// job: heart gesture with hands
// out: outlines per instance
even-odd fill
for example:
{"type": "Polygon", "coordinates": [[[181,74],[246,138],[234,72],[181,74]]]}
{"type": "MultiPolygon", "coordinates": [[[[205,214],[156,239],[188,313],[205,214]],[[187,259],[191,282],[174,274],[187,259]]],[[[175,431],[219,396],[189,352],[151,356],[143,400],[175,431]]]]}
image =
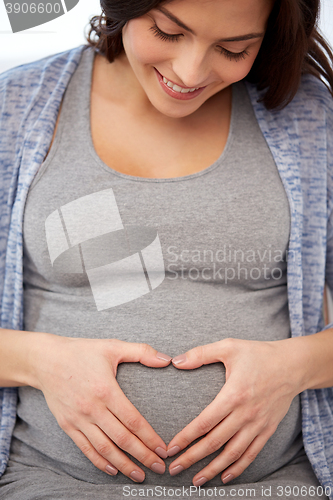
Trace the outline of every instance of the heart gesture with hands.
{"type": "Polygon", "coordinates": [[[172,439],[168,446],[168,455],[172,456],[183,450],[195,440],[203,436],[199,441],[169,465],[170,475],[175,475],[224,446],[223,451],[193,478],[193,484],[198,487],[222,472],[221,479],[225,483],[237,477],[250,465],[272,435],[288,411],[294,397],[304,390],[304,370],[297,361],[298,338],[291,338],[283,340],[266,342],[235,339],[228,339],[194,348],[183,354],[173,358],[172,363],[179,369],[194,369],[206,364],[222,362],[226,369],[226,382],[216,397],[200,414],[172,439]]]}

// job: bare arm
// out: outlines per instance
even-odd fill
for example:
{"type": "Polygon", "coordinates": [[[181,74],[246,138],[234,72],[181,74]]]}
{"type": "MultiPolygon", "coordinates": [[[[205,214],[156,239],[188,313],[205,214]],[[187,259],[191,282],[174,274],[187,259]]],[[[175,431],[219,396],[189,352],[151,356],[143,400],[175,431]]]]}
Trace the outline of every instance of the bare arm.
{"type": "Polygon", "coordinates": [[[333,386],[333,328],[324,330],[315,334],[293,339],[298,341],[296,345],[298,347],[299,367],[300,372],[303,372],[303,383],[302,390],[309,389],[316,389],[329,387],[333,386]]]}
{"type": "Polygon", "coordinates": [[[34,347],[53,335],[50,334],[37,332],[30,332],[4,329],[0,329],[0,387],[7,387],[30,386],[38,388],[38,384],[37,379],[34,373],[33,360],[32,362],[34,347]]]}

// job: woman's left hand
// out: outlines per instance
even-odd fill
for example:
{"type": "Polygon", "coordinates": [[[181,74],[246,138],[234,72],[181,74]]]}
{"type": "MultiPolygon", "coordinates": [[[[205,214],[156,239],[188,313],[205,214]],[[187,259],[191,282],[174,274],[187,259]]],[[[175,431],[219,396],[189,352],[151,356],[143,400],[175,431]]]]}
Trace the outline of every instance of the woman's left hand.
{"type": "Polygon", "coordinates": [[[228,339],[194,348],[172,360],[174,366],[180,369],[193,369],[206,364],[222,362],[226,369],[226,382],[217,396],[200,414],[172,439],[168,446],[169,456],[173,456],[199,437],[205,436],[175,460],[169,467],[170,474],[174,475],[189,467],[200,460],[218,450],[225,444],[223,451],[193,478],[193,485],[200,486],[223,471],[221,479],[225,483],[240,475],[253,461],[265,444],[275,431],[288,410],[294,397],[304,389],[305,368],[300,367],[297,355],[301,346],[300,337],[270,342],[228,339]]]}

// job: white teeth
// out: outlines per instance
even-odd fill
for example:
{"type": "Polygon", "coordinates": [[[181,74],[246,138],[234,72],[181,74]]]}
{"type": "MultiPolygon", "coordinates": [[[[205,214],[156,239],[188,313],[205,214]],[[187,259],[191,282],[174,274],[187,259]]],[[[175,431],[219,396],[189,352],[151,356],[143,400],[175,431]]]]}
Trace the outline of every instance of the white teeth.
{"type": "Polygon", "coordinates": [[[167,86],[171,88],[175,91],[179,93],[184,93],[193,92],[196,90],[198,90],[198,88],[194,88],[188,89],[183,88],[169,81],[163,76],[163,81],[167,86]]]}
{"type": "Polygon", "coordinates": [[[173,84],[173,90],[177,92],[181,92],[182,91],[182,87],[179,86],[175,84],[174,86],[173,84]]]}

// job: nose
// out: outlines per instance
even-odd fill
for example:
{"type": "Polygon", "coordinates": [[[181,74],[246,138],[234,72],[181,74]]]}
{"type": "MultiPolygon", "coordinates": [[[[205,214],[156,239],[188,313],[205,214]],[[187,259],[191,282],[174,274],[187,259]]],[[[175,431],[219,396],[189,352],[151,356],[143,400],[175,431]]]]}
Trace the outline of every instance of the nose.
{"type": "Polygon", "coordinates": [[[173,69],[174,73],[180,79],[183,86],[191,88],[205,86],[213,70],[211,63],[211,59],[205,48],[198,45],[193,45],[190,47],[185,45],[181,50],[177,50],[177,54],[173,61],[173,69]]]}

